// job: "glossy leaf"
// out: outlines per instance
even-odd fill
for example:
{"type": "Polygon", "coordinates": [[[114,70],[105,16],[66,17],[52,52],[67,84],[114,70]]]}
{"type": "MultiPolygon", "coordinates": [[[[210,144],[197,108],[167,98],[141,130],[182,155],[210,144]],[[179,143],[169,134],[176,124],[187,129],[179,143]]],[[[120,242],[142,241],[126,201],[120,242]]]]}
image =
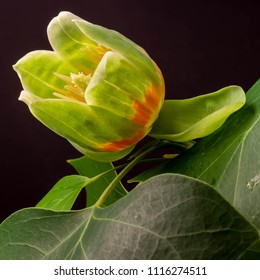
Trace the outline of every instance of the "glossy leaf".
{"type": "Polygon", "coordinates": [[[0,227],[0,259],[152,259],[236,259],[251,245],[258,240],[259,236],[255,229],[212,188],[203,182],[181,175],[166,174],[152,178],[112,205],[105,208],[93,207],[81,211],[59,212],[34,208],[21,210],[14,214],[2,223],[0,227]]]}
{"type": "Polygon", "coordinates": [[[244,108],[231,118],[221,130],[215,134],[202,141],[197,145],[182,159],[175,165],[174,172],[181,172],[205,181],[211,184],[228,200],[260,228],[260,178],[259,174],[260,168],[260,151],[259,147],[260,131],[259,121],[260,111],[260,81],[247,93],[247,104],[244,108]]]}
{"type": "Polygon", "coordinates": [[[75,175],[70,175],[72,176],[67,176],[63,178],[54,185],[53,187],[43,198],[36,206],[36,207],[40,208],[44,208],[54,210],[70,210],[72,207],[78,196],[80,192],[85,186],[89,180],[89,178],[81,176],[75,175]]]}
{"type": "MultiPolygon", "coordinates": [[[[114,166],[110,163],[106,163],[94,161],[87,157],[83,157],[81,158],[68,161],[79,173],[81,175],[73,175],[67,176],[58,181],[36,206],[36,207],[40,208],[44,208],[54,210],[70,210],[77,198],[81,190],[85,187],[87,192],[87,207],[91,206],[96,203],[98,199],[109,184],[117,175],[115,171],[113,171],[114,166]]],[[[118,184],[108,197],[104,205],[108,205],[111,204],[127,194],[127,192],[122,185],[123,184],[118,183],[118,184]]]]}
{"type": "Polygon", "coordinates": [[[245,102],[245,95],[243,89],[237,86],[229,86],[218,91],[208,94],[198,96],[193,98],[181,100],[165,100],[164,104],[160,112],[159,117],[155,123],[152,130],[149,135],[155,138],[165,139],[177,142],[184,142],[189,141],[209,135],[221,126],[229,116],[243,106],[245,102]]]}
{"type": "MultiPolygon", "coordinates": [[[[114,166],[109,162],[101,162],[93,160],[86,156],[73,160],[69,160],[69,162],[77,171],[80,175],[85,176],[92,178],[99,176],[99,179],[91,183],[86,185],[87,197],[87,206],[89,207],[96,203],[98,199],[109,184],[117,175],[116,171],[113,171],[114,166]],[[101,177],[100,174],[104,174],[101,177]]],[[[127,194],[127,192],[121,183],[119,182],[112,192],[110,194],[105,202],[105,206],[109,205],[113,203],[119,199],[127,194]]]]}
{"type": "Polygon", "coordinates": [[[260,80],[255,84],[246,95],[247,99],[246,105],[240,110],[229,118],[222,128],[211,135],[203,139],[195,145],[182,156],[173,160],[161,172],[171,172],[184,174],[204,181],[212,185],[219,192],[237,209],[243,214],[260,229],[260,144],[260,127],[259,123],[260,115],[260,80]]]}

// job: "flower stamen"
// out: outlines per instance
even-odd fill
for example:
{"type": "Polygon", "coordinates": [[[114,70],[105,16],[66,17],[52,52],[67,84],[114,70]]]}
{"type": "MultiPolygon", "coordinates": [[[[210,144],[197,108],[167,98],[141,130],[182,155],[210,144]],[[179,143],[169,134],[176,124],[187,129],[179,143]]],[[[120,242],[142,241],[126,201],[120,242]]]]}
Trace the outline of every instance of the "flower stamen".
{"type": "Polygon", "coordinates": [[[71,79],[71,83],[78,89],[81,91],[83,97],[89,83],[91,79],[91,74],[86,75],[81,72],[77,74],[71,73],[70,75],[71,79]]]}
{"type": "Polygon", "coordinates": [[[88,85],[91,78],[91,74],[86,75],[81,72],[77,73],[79,74],[72,73],[71,72],[70,77],[62,74],[56,73],[54,73],[58,78],[67,83],[64,87],[65,91],[63,89],[60,93],[54,92],[53,95],[59,98],[64,99],[83,102],[86,103],[84,96],[85,91],[88,85]]]}
{"type": "Polygon", "coordinates": [[[104,55],[110,49],[105,48],[104,46],[100,46],[86,45],[85,48],[82,48],[81,51],[87,59],[88,61],[92,63],[94,68],[91,70],[93,71],[101,60],[104,55]]]}

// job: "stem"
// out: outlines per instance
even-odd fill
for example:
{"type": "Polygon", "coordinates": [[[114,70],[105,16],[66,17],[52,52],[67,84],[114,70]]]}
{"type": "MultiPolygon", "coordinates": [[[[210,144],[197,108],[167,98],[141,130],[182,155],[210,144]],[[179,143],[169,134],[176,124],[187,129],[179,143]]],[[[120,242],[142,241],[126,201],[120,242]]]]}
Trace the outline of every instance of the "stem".
{"type": "Polygon", "coordinates": [[[195,143],[194,141],[184,142],[174,142],[166,140],[163,140],[164,144],[165,142],[165,147],[167,147],[167,146],[175,148],[181,151],[185,151],[191,148],[195,143]]]}
{"type": "Polygon", "coordinates": [[[99,207],[101,207],[104,203],[111,192],[116,186],[119,181],[134,167],[148,154],[154,150],[158,148],[158,146],[156,145],[152,147],[151,147],[143,152],[137,156],[120,172],[113,180],[102,194],[98,200],[95,205],[99,207]]]}
{"type": "Polygon", "coordinates": [[[153,147],[159,143],[160,141],[161,143],[161,141],[157,139],[153,139],[155,140],[150,141],[147,143],[146,143],[141,147],[140,148],[140,149],[129,157],[128,160],[129,161],[133,159],[139,155],[144,151],[145,151],[151,147],[153,147]]]}
{"type": "MultiPolygon", "coordinates": [[[[91,178],[87,181],[83,187],[86,188],[88,187],[88,185],[98,180],[104,176],[110,173],[119,169],[121,169],[127,166],[128,164],[129,163],[126,163],[119,165],[112,168],[97,175],[91,178]]],[[[166,161],[169,159],[165,158],[154,158],[150,159],[141,160],[136,164],[143,163],[160,162],[166,161]]],[[[86,191],[86,196],[87,194],[87,189],[86,191]]]]}

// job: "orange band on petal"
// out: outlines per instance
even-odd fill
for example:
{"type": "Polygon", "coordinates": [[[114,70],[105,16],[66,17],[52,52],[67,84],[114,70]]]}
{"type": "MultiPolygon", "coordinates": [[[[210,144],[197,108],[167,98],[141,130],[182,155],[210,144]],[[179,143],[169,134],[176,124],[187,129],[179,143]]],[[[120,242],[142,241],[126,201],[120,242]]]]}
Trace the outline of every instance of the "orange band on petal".
{"type": "Polygon", "coordinates": [[[161,105],[162,99],[162,97],[158,89],[153,85],[146,91],[144,101],[139,100],[135,100],[133,107],[134,108],[136,112],[133,117],[132,121],[143,126],[149,126],[150,124],[154,119],[156,117],[161,105]]]}
{"type": "Polygon", "coordinates": [[[129,138],[122,139],[120,140],[114,141],[110,143],[103,145],[101,148],[102,151],[113,152],[119,151],[129,147],[137,143],[147,135],[147,131],[145,130],[143,130],[141,131],[133,137],[129,139],[129,138]]]}

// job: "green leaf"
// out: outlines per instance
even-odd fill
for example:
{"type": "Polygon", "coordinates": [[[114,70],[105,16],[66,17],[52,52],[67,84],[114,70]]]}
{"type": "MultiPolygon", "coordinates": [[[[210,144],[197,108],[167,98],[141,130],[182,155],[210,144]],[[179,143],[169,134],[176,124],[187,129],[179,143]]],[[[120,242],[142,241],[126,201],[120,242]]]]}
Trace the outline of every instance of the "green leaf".
{"type": "Polygon", "coordinates": [[[193,98],[181,100],[166,100],[164,103],[158,118],[154,125],[152,131],[148,134],[155,138],[165,139],[177,142],[185,142],[206,136],[218,129],[226,120],[229,116],[243,106],[245,102],[245,95],[243,89],[237,86],[229,86],[218,91],[208,94],[198,96],[193,98]]]}
{"type": "MultiPolygon", "coordinates": [[[[92,160],[87,157],[83,157],[81,158],[68,161],[79,173],[82,176],[76,175],[66,176],[56,183],[53,187],[44,197],[37,205],[36,207],[40,208],[44,208],[54,210],[70,210],[72,207],[81,190],[85,187],[87,192],[87,207],[91,206],[96,203],[96,202],[109,184],[117,175],[112,164],[108,163],[99,162],[92,160]]],[[[122,185],[118,183],[115,189],[111,193],[105,203],[105,205],[111,204],[127,194],[127,192],[122,185]]]]}
{"type": "Polygon", "coordinates": [[[35,208],[22,210],[12,215],[0,225],[0,259],[152,259],[235,259],[242,255],[247,249],[251,245],[259,239],[257,231],[212,188],[203,182],[181,175],[165,174],[153,178],[136,188],[126,196],[107,208],[92,207],[81,211],[59,212],[35,208]]]}
{"type": "Polygon", "coordinates": [[[237,209],[260,229],[260,138],[260,127],[259,123],[260,115],[260,79],[246,94],[247,101],[244,107],[229,118],[222,128],[211,135],[201,140],[182,156],[173,160],[162,172],[169,172],[185,174],[192,177],[202,180],[212,185],[219,192],[237,209]]]}
{"type": "Polygon", "coordinates": [[[247,260],[260,260],[260,241],[257,241],[257,242],[253,244],[253,245],[249,247],[247,251],[240,257],[240,259],[247,260]]]}
{"type": "MultiPolygon", "coordinates": [[[[93,182],[89,186],[88,183],[86,187],[87,193],[87,206],[89,207],[95,204],[96,202],[109,184],[118,174],[114,171],[113,172],[114,166],[109,162],[101,162],[93,160],[85,156],[80,158],[68,161],[77,171],[81,175],[91,178],[95,177],[103,173],[98,180],[93,182]],[[110,170],[112,172],[106,172],[110,170]]],[[[110,194],[107,199],[105,203],[106,206],[113,203],[127,194],[127,192],[121,183],[119,182],[114,189],[110,194]]]]}
{"type": "Polygon", "coordinates": [[[72,176],[67,176],[63,178],[54,185],[54,186],[43,198],[36,206],[36,207],[49,209],[54,210],[70,210],[83,187],[84,187],[89,180],[89,178],[81,176],[75,175],[70,175],[72,176]]]}

